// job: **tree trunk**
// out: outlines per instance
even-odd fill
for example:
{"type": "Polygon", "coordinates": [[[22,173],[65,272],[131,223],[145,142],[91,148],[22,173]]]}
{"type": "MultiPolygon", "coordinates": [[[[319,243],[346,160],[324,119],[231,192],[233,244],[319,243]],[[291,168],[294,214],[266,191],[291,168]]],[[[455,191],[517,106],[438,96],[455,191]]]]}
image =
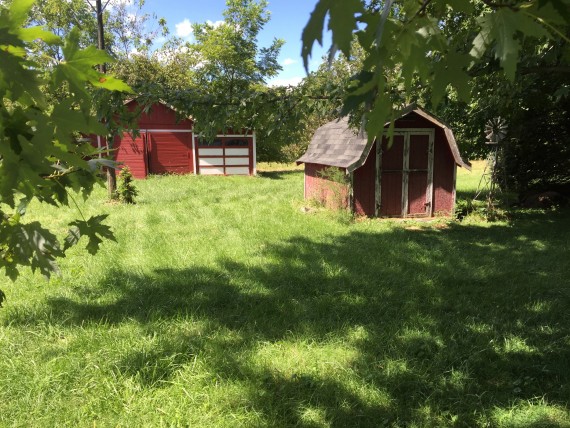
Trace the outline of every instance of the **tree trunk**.
{"type": "MultiPolygon", "coordinates": [[[[98,43],[98,48],[104,51],[105,47],[104,32],[103,19],[102,0],[96,0],[97,35],[98,43]]],[[[107,184],[108,196],[109,199],[116,199],[116,173],[114,168],[106,167],[107,184]]],[[[106,73],[106,63],[99,64],[99,69],[101,73],[106,73]]],[[[109,147],[111,143],[108,135],[106,140],[107,144],[107,156],[110,157],[110,152],[109,147]]]]}

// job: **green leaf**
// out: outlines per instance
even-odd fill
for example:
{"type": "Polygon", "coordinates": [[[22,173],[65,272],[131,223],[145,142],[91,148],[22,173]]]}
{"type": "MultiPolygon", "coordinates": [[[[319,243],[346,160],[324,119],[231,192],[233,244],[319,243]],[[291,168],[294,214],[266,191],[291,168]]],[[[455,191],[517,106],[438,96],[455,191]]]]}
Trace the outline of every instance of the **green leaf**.
{"type": "Polygon", "coordinates": [[[311,56],[312,46],[316,40],[322,47],[322,42],[323,30],[325,18],[330,8],[333,1],[329,0],[318,0],[314,10],[311,14],[309,20],[303,30],[302,35],[302,56],[305,69],[308,73],[309,68],[308,63],[309,57],[311,56]]]}
{"type": "Polygon", "coordinates": [[[61,44],[62,40],[60,37],[52,33],[41,28],[36,26],[37,27],[20,28],[18,32],[18,36],[24,41],[31,42],[39,39],[50,45],[54,45],[61,44]]]}
{"type": "Polygon", "coordinates": [[[63,48],[65,60],[58,64],[55,70],[55,75],[56,83],[61,83],[68,80],[73,90],[87,95],[84,83],[89,83],[96,87],[103,88],[109,90],[115,90],[129,93],[133,93],[132,89],[125,83],[120,80],[108,75],[100,73],[94,69],[94,66],[108,62],[113,62],[113,59],[107,53],[92,46],[83,49],[79,49],[79,34],[78,30],[74,28],[69,35],[63,48]]]}
{"type": "Polygon", "coordinates": [[[13,0],[11,3],[9,11],[10,11],[11,21],[11,28],[16,29],[19,27],[23,26],[29,15],[31,9],[35,0],[13,0]]]}
{"type": "Polygon", "coordinates": [[[4,245],[2,253],[3,255],[0,259],[0,267],[4,267],[8,276],[13,280],[18,276],[18,265],[30,266],[33,271],[39,270],[45,277],[49,277],[54,273],[60,272],[59,271],[55,258],[63,256],[57,238],[49,231],[41,226],[40,222],[33,222],[28,224],[22,224],[18,223],[11,225],[4,223],[0,228],[0,240],[4,245]]]}
{"type": "Polygon", "coordinates": [[[330,9],[330,19],[328,25],[329,29],[334,29],[332,36],[333,45],[337,46],[346,56],[350,56],[351,44],[353,37],[353,33],[357,28],[355,15],[364,12],[363,3],[359,0],[344,0],[332,2],[330,9]]]}
{"type": "Polygon", "coordinates": [[[514,80],[521,45],[516,35],[519,33],[525,36],[539,37],[549,37],[549,33],[538,23],[520,11],[516,12],[508,8],[500,8],[500,9],[479,18],[478,21],[481,27],[481,30],[474,40],[471,55],[477,58],[481,58],[488,46],[495,42],[495,56],[500,62],[508,79],[514,80]]]}
{"type": "Polygon", "coordinates": [[[102,224],[102,222],[109,216],[106,214],[91,217],[88,221],[77,220],[71,223],[69,232],[64,244],[64,251],[77,244],[82,236],[86,236],[88,238],[88,242],[86,248],[89,253],[94,255],[98,252],[99,246],[103,241],[103,239],[108,239],[116,242],[114,235],[109,226],[102,224]]]}
{"type": "Polygon", "coordinates": [[[474,10],[474,7],[470,0],[447,0],[447,3],[454,11],[463,13],[467,14],[471,14],[474,10]]]}

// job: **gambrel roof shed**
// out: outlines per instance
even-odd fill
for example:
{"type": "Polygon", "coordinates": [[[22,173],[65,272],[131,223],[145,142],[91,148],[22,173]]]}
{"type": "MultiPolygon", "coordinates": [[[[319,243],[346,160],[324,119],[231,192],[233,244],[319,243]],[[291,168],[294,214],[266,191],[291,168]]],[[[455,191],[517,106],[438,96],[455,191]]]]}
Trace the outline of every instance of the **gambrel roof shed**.
{"type": "MultiPolygon", "coordinates": [[[[368,138],[365,133],[357,132],[349,127],[348,119],[344,117],[330,122],[318,128],[310,142],[307,152],[297,160],[297,163],[313,163],[344,168],[351,172],[363,165],[373,145],[368,143],[368,138]]],[[[470,170],[472,165],[462,159],[453,133],[449,126],[414,103],[408,106],[402,111],[397,120],[404,118],[412,113],[416,114],[442,129],[456,164],[470,170]]]]}
{"type": "Polygon", "coordinates": [[[344,194],[349,198],[344,203],[358,214],[373,216],[405,217],[416,216],[451,215],[455,200],[455,179],[457,165],[470,170],[471,165],[462,158],[452,131],[448,125],[414,103],[405,108],[395,121],[393,145],[389,149],[386,136],[380,141],[369,141],[366,135],[351,129],[346,118],[330,122],[317,129],[306,152],[297,162],[305,164],[305,197],[325,201],[333,194],[339,195],[338,189],[332,191],[324,170],[331,167],[339,168],[350,176],[350,187],[344,194]]]}

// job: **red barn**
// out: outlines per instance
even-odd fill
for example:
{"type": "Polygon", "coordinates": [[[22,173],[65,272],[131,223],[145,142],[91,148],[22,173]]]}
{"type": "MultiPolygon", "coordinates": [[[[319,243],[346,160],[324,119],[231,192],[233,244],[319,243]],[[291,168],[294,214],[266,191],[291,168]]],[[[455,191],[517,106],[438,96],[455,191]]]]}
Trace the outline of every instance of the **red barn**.
{"type": "MultiPolygon", "coordinates": [[[[113,146],[115,160],[129,167],[134,177],[143,179],[149,174],[173,173],[177,174],[230,175],[256,175],[256,144],[254,132],[243,134],[220,134],[211,142],[206,142],[193,133],[193,121],[187,118],[180,120],[174,109],[163,103],[155,103],[147,113],[142,113],[139,119],[139,136],[135,138],[129,133],[124,133],[122,138],[116,136],[113,146]]],[[[138,104],[133,100],[126,105],[132,110],[136,109],[138,104]]]]}
{"type": "Polygon", "coordinates": [[[462,159],[451,129],[441,121],[416,105],[409,105],[395,122],[393,145],[388,150],[386,137],[380,144],[375,140],[370,144],[366,135],[357,134],[349,127],[346,118],[325,124],[316,131],[306,153],[296,162],[305,164],[305,198],[318,200],[328,205],[343,205],[359,215],[382,217],[431,217],[437,215],[451,215],[454,211],[456,170],[457,165],[471,170],[470,164],[462,159]]]}

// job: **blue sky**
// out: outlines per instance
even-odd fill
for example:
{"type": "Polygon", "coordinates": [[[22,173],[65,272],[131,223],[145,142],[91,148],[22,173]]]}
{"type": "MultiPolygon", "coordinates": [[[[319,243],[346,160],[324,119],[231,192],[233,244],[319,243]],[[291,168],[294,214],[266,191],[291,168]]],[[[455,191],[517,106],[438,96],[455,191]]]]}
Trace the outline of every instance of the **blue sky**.
{"type": "MultiPolygon", "coordinates": [[[[280,38],[285,40],[279,59],[283,69],[279,75],[267,83],[272,84],[295,84],[306,75],[303,66],[300,54],[301,50],[301,35],[317,0],[274,0],[269,2],[268,10],[271,14],[271,19],[260,34],[258,38],[260,47],[269,46],[274,38],[280,38]]],[[[154,12],[159,17],[164,17],[167,21],[171,34],[181,36],[191,40],[190,25],[194,23],[200,23],[208,21],[215,22],[223,19],[222,13],[225,7],[225,0],[146,0],[144,8],[146,12],[154,12]]],[[[311,71],[316,69],[327,49],[315,44],[310,65],[311,71]]],[[[330,46],[330,37],[325,37],[325,47],[330,46]]]]}

